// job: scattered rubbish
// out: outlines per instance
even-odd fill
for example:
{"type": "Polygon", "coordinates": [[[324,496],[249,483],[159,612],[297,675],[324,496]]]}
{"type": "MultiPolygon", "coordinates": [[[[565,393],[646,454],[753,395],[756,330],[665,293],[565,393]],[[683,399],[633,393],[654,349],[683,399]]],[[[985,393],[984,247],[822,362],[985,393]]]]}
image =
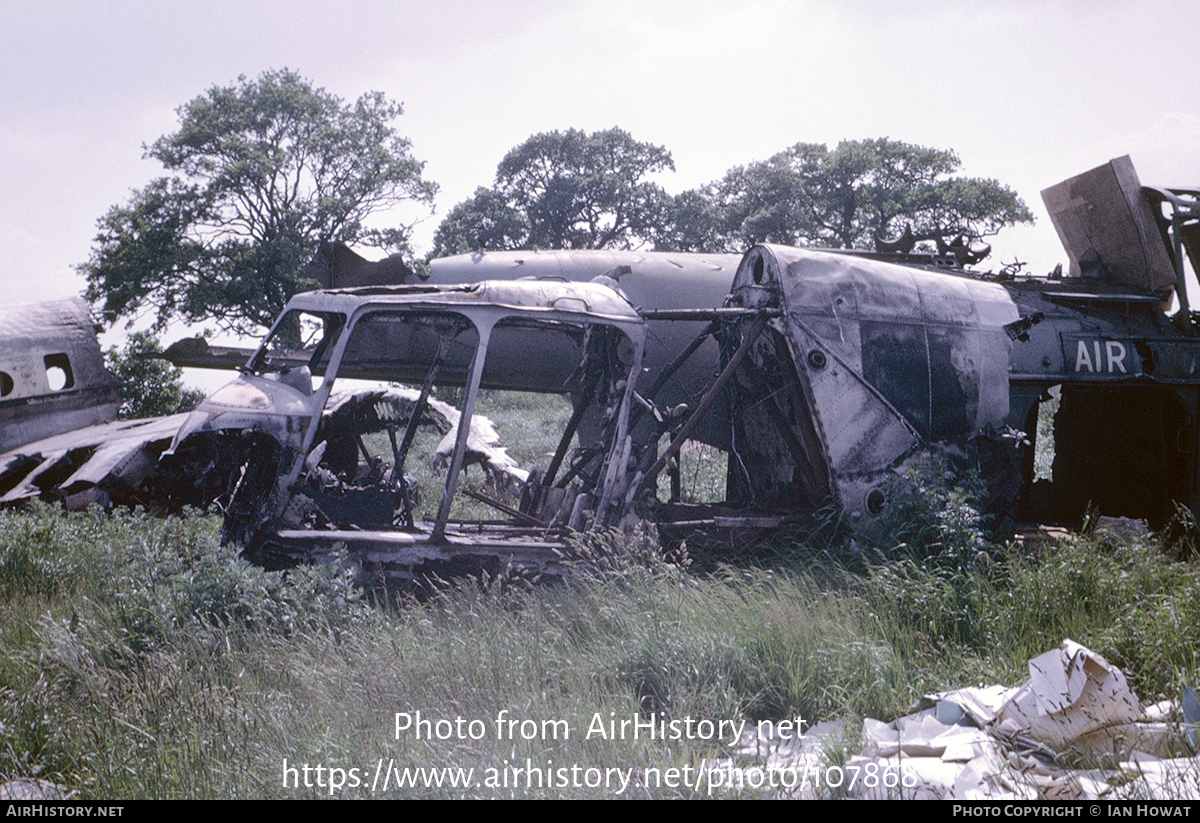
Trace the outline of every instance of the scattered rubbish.
{"type": "Polygon", "coordinates": [[[1198,733],[1200,729],[1200,696],[1190,687],[1186,687],[1184,693],[1181,708],[1183,716],[1184,729],[1189,743],[1193,751],[1200,749],[1200,737],[1198,733]]]}
{"type": "Polygon", "coordinates": [[[1192,756],[1184,736],[1195,736],[1194,724],[1200,720],[1200,701],[1191,689],[1185,690],[1182,705],[1168,703],[1143,708],[1122,671],[1094,652],[1068,639],[1059,647],[1029,661],[1029,680],[1019,687],[990,686],[960,689],[926,696],[914,713],[888,723],[868,718],[863,720],[862,751],[836,766],[839,786],[831,785],[828,757],[821,761],[810,741],[784,741],[766,749],[748,734],[737,756],[744,765],[751,758],[762,768],[817,776],[802,794],[782,792],[782,796],[828,797],[835,796],[870,799],[1042,800],[1131,799],[1190,799],[1200,795],[1200,757],[1192,756]]]}

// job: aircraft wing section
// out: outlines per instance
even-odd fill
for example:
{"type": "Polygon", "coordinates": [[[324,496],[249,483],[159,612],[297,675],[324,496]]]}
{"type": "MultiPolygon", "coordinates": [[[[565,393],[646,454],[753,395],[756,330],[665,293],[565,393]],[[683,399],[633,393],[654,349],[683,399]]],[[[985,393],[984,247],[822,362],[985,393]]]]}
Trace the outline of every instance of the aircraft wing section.
{"type": "Polygon", "coordinates": [[[155,472],[158,457],[167,449],[188,414],[165,417],[107,423],[36,441],[0,455],[0,506],[35,498],[63,501],[69,509],[83,509],[90,503],[98,503],[107,507],[115,503],[134,505],[149,502],[142,484],[155,472]]]}

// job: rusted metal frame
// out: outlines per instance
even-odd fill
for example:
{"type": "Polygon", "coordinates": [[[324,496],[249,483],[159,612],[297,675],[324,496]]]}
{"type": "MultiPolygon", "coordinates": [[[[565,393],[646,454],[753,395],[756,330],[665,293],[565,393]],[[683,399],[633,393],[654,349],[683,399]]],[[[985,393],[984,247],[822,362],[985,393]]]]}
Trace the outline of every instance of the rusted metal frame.
{"type": "Polygon", "coordinates": [[[765,313],[769,316],[779,316],[782,312],[776,308],[761,308],[722,307],[722,308],[642,310],[638,312],[644,319],[651,320],[682,321],[695,321],[710,320],[715,322],[747,319],[765,313]]]}
{"type": "Polygon", "coordinates": [[[451,518],[449,525],[454,528],[450,533],[451,537],[469,537],[474,541],[477,535],[494,538],[498,534],[502,533],[505,539],[529,537],[552,542],[563,532],[560,528],[552,526],[528,526],[514,525],[512,520],[479,520],[459,521],[451,518]],[[461,528],[463,525],[470,528],[461,528]]]}
{"type": "MultiPolygon", "coordinates": [[[[271,519],[277,520],[282,517],[292,498],[290,490],[297,481],[305,463],[305,457],[311,452],[319,429],[322,416],[321,412],[327,404],[345,352],[345,346],[348,339],[348,331],[356,320],[356,316],[346,317],[334,332],[335,336],[331,343],[332,353],[325,373],[335,377],[323,379],[320,386],[307,401],[317,412],[309,420],[293,455],[288,470],[278,472],[275,488],[272,492],[269,517],[260,519],[260,524],[271,519]]],[[[285,446],[283,460],[288,460],[288,450],[285,446]]],[[[263,345],[270,339],[270,332],[263,345]]]]}
{"type": "Polygon", "coordinates": [[[582,390],[579,402],[576,405],[566,427],[541,485],[543,490],[551,487],[564,459],[570,443],[580,424],[588,406],[592,401],[594,393],[602,377],[605,370],[601,364],[588,378],[582,390]]]}
{"type": "Polygon", "coordinates": [[[584,452],[571,467],[563,477],[556,485],[557,488],[566,488],[572,480],[583,474],[585,469],[599,456],[603,455],[603,450],[594,446],[581,450],[584,452]]]}
{"type": "MultiPolygon", "coordinates": [[[[636,380],[642,369],[644,342],[644,338],[635,348],[634,361],[627,372],[626,385],[622,396],[615,426],[614,443],[609,453],[611,458],[603,485],[601,497],[595,509],[595,520],[602,526],[612,525],[608,519],[608,510],[614,498],[620,499],[625,490],[620,484],[628,481],[628,467],[633,445],[633,435],[629,426],[636,380]],[[624,439],[621,443],[615,439],[624,432],[624,439]]],[[[626,508],[622,507],[617,516],[623,516],[626,508]]],[[[602,462],[601,473],[605,469],[602,462]]]]}
{"type": "Polygon", "coordinates": [[[737,368],[748,354],[752,345],[767,327],[768,315],[761,312],[752,323],[737,350],[716,380],[701,399],[695,409],[680,429],[671,443],[646,472],[639,485],[653,483],[658,474],[665,466],[668,459],[678,454],[680,447],[715,401],[720,392],[732,377],[737,368]]]}
{"type": "MultiPolygon", "coordinates": [[[[634,398],[639,404],[631,415],[631,427],[635,425],[641,414],[648,411],[654,415],[657,425],[649,444],[656,445],[664,432],[670,431],[670,424],[659,412],[653,403],[643,398],[635,391],[634,398]]],[[[671,502],[679,502],[681,495],[681,478],[679,461],[675,459],[669,459],[666,466],[671,482],[671,502]]],[[[655,448],[645,448],[637,469],[643,475],[657,456],[655,448]]]]}
{"type": "MultiPolygon", "coordinates": [[[[719,321],[713,320],[697,337],[666,366],[647,390],[643,398],[648,403],[652,404],[655,397],[667,382],[686,362],[711,335],[715,334],[720,325],[719,321]]],[[[636,428],[646,408],[640,406],[632,411],[630,422],[630,429],[636,428]]]]}
{"type": "Polygon", "coordinates": [[[803,523],[811,520],[812,514],[796,515],[728,517],[717,516],[710,518],[686,521],[673,521],[666,523],[671,529],[712,527],[721,528],[777,528],[784,525],[803,523]]]}
{"type": "Polygon", "coordinates": [[[487,349],[496,319],[488,318],[487,324],[475,323],[479,338],[473,357],[457,431],[456,441],[442,497],[430,537],[430,541],[436,543],[445,542],[445,532],[451,506],[464,460],[470,425],[485,363],[487,349]]]}
{"type": "Polygon", "coordinates": [[[385,425],[393,455],[393,463],[392,478],[395,479],[400,469],[400,454],[395,433],[395,428],[391,425],[385,425]]]}
{"type": "MultiPolygon", "coordinates": [[[[734,501],[735,481],[741,485],[741,490],[748,496],[745,500],[753,500],[753,484],[750,477],[750,470],[740,450],[737,422],[740,418],[740,410],[744,403],[744,390],[738,381],[732,381],[724,393],[726,418],[729,424],[729,457],[727,463],[725,496],[727,501],[734,501]]],[[[738,328],[723,329],[718,337],[721,362],[727,363],[736,349],[735,341],[731,339],[731,332],[737,332],[738,328]]]]}
{"type": "MultiPolygon", "coordinates": [[[[640,404],[632,410],[630,418],[630,430],[634,429],[640,422],[643,415],[648,411],[654,414],[659,424],[659,430],[655,437],[655,442],[667,428],[666,422],[662,419],[653,403],[653,399],[671,377],[699,348],[709,337],[715,335],[723,324],[718,320],[712,320],[701,333],[688,344],[659,375],[647,391],[645,397],[635,392],[634,397],[640,404]]],[[[681,496],[681,481],[679,460],[669,461],[667,468],[671,481],[671,501],[676,502],[681,496]]],[[[638,468],[643,471],[648,467],[650,459],[650,450],[648,450],[643,465],[638,468]]]]}
{"type": "MultiPolygon", "coordinates": [[[[573,464],[564,477],[555,484],[558,489],[566,488],[572,480],[581,475],[587,467],[599,456],[603,456],[607,450],[593,446],[580,449],[581,453],[573,464]]],[[[603,443],[608,436],[608,432],[613,424],[612,420],[602,429],[597,442],[603,443]]],[[[582,405],[573,412],[572,421],[577,414],[581,417],[585,410],[582,405]]],[[[589,486],[594,487],[600,481],[598,473],[589,486]]],[[[601,377],[606,369],[602,367],[600,371],[601,377]]],[[[548,488],[549,480],[542,484],[548,488]]],[[[568,438],[562,442],[570,442],[568,438]]],[[[575,422],[576,428],[579,422],[575,422]]]]}
{"type": "Polygon", "coordinates": [[[1185,336],[1196,336],[1197,332],[1190,320],[1191,315],[1186,286],[1182,229],[1185,222],[1200,218],[1200,200],[1185,200],[1180,195],[1199,196],[1200,192],[1187,189],[1168,189],[1153,187],[1142,187],[1143,194],[1158,198],[1171,205],[1171,230],[1173,245],[1173,265],[1176,277],[1176,293],[1180,302],[1180,316],[1185,319],[1179,326],[1185,336]]]}
{"type": "Polygon", "coordinates": [[[442,334],[438,334],[438,349],[417,401],[410,414],[404,437],[399,449],[396,453],[394,475],[402,473],[407,455],[410,449],[420,422],[428,403],[428,399],[445,353],[445,340],[442,334]]]}
{"type": "Polygon", "coordinates": [[[545,528],[549,525],[531,515],[525,513],[487,495],[472,489],[464,488],[464,493],[471,497],[513,517],[530,526],[545,528]]]}
{"type": "Polygon", "coordinates": [[[1200,205],[1194,201],[1188,205],[1177,197],[1172,197],[1172,232],[1174,247],[1174,264],[1177,282],[1176,290],[1180,304],[1180,314],[1188,320],[1183,325],[1186,334],[1196,337],[1197,331],[1190,321],[1191,314],[1187,292],[1184,266],[1183,227],[1185,222],[1200,217],[1200,205]]]}
{"type": "MultiPolygon", "coordinates": [[[[764,395],[759,401],[784,440],[793,458],[801,471],[801,479],[806,497],[809,501],[818,499],[823,493],[817,488],[817,475],[805,445],[799,438],[777,405],[775,395],[786,390],[789,386],[785,385],[773,393],[764,395]]],[[[763,391],[767,388],[765,379],[755,369],[750,368],[748,374],[756,390],[763,391]]],[[[794,368],[791,373],[795,375],[794,368]]]]}
{"type": "MultiPolygon", "coordinates": [[[[383,552],[392,551],[408,551],[428,559],[451,559],[454,555],[485,551],[492,551],[502,554],[524,550],[544,552],[547,560],[562,559],[562,544],[558,542],[535,541],[486,537],[482,539],[477,536],[452,534],[441,546],[434,547],[411,534],[393,531],[340,529],[324,531],[289,529],[280,531],[279,538],[290,543],[327,546],[343,543],[352,548],[365,547],[383,552]]],[[[520,530],[513,530],[513,534],[520,534],[520,530]]]]}
{"type": "Polygon", "coordinates": [[[368,465],[369,467],[374,459],[365,445],[359,432],[355,432],[354,437],[359,449],[368,465]]]}

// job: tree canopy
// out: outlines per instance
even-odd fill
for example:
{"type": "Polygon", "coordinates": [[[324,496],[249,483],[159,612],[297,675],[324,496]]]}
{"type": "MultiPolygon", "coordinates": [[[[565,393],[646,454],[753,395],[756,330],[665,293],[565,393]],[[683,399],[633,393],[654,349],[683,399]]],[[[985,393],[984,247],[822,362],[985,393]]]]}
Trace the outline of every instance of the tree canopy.
{"type": "Polygon", "coordinates": [[[676,207],[674,224],[678,225],[680,213],[690,218],[673,242],[707,250],[739,251],[756,242],[837,248],[871,248],[875,236],[899,235],[909,223],[917,235],[934,233],[988,236],[1009,225],[1033,222],[1032,214],[1015,192],[992,179],[953,177],[961,164],[955,152],[928,148],[884,138],[842,142],[832,151],[824,145],[799,143],[763,161],[731,168],[723,178],[696,192],[676,207]]]}
{"type": "Polygon", "coordinates": [[[136,419],[167,415],[193,410],[206,396],[198,390],[185,388],[182,383],[182,370],[163,360],[143,357],[143,355],[161,353],[162,348],[157,338],[149,332],[142,331],[131,334],[124,349],[110,348],[105,354],[106,365],[122,383],[123,402],[119,411],[120,419],[136,419]]]}
{"type": "Polygon", "coordinates": [[[432,257],[488,249],[543,248],[547,249],[628,248],[650,245],[659,250],[693,252],[740,252],[757,242],[832,248],[872,248],[875,236],[899,237],[909,225],[916,235],[985,237],[1008,225],[1033,222],[1032,214],[1015,192],[995,180],[954,176],[961,164],[954,151],[934,149],[883,138],[839,143],[833,150],[822,144],[799,143],[764,160],[732,168],[718,181],[671,197],[648,176],[674,167],[669,151],[660,146],[638,142],[620,128],[589,134],[576,130],[537,134],[509,152],[499,164],[493,188],[481,188],[449,212],[436,232],[432,257]]]}
{"type": "Polygon", "coordinates": [[[235,86],[215,87],[178,109],[179,130],[145,147],[145,156],[159,161],[170,174],[155,180],[101,217],[90,260],[78,268],[87,278],[87,296],[110,320],[152,312],[157,329],[173,318],[193,322],[213,321],[223,329],[249,334],[273,321],[291,295],[312,285],[302,281],[303,270],[320,243],[334,240],[411,253],[408,228],[371,229],[364,223],[371,214],[411,201],[430,208],[437,187],[422,178],[423,164],[410,155],[410,143],[390,125],[403,111],[380,92],[367,92],[351,105],[287,69],[266,72],[252,82],[241,76],[235,86]]]}
{"type": "Polygon", "coordinates": [[[450,211],[435,233],[433,256],[487,249],[543,248],[552,249],[633,248],[646,242],[661,228],[670,196],[647,176],[674,167],[670,153],[663,147],[634,140],[628,132],[615,128],[590,134],[575,129],[536,134],[507,153],[498,166],[493,189],[478,188],[473,196],[450,211]]]}

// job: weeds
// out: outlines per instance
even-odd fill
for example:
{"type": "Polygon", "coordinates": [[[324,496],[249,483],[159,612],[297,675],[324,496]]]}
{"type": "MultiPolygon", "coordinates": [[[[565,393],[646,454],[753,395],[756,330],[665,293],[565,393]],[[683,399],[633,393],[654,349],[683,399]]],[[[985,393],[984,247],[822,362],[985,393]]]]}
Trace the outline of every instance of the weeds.
{"type": "MultiPolygon", "coordinates": [[[[1022,683],[1026,660],[1072,636],[1123,668],[1144,701],[1177,696],[1200,672],[1194,626],[1200,625],[1200,575],[1194,562],[1148,538],[1127,542],[1102,533],[1068,540],[1035,557],[994,540],[971,504],[971,491],[910,475],[889,496],[898,512],[873,542],[849,537],[832,511],[812,530],[779,538],[763,553],[691,563],[686,554],[664,558],[652,533],[594,535],[572,547],[581,558],[566,580],[534,582],[514,575],[446,581],[420,602],[369,603],[343,563],[267,573],[216,547],[217,520],[200,514],[162,521],[134,514],[65,514],[45,508],[0,514],[0,774],[53,779],[85,797],[616,797],[613,785],[559,784],[556,768],[624,770],[635,776],[729,756],[731,740],[610,735],[622,722],[845,718],[853,730],[866,715],[885,720],[904,714],[921,694],[984,682],[1022,683]],[[476,776],[469,787],[413,781],[375,785],[347,770],[371,767],[399,777],[408,769],[451,768],[476,776]],[[411,724],[418,715],[429,723],[477,722],[472,731],[431,738],[397,730],[398,715],[411,724]],[[302,779],[304,764],[344,770],[341,785],[302,779]]],[[[621,796],[689,797],[697,788],[631,778],[621,796]]]]}

